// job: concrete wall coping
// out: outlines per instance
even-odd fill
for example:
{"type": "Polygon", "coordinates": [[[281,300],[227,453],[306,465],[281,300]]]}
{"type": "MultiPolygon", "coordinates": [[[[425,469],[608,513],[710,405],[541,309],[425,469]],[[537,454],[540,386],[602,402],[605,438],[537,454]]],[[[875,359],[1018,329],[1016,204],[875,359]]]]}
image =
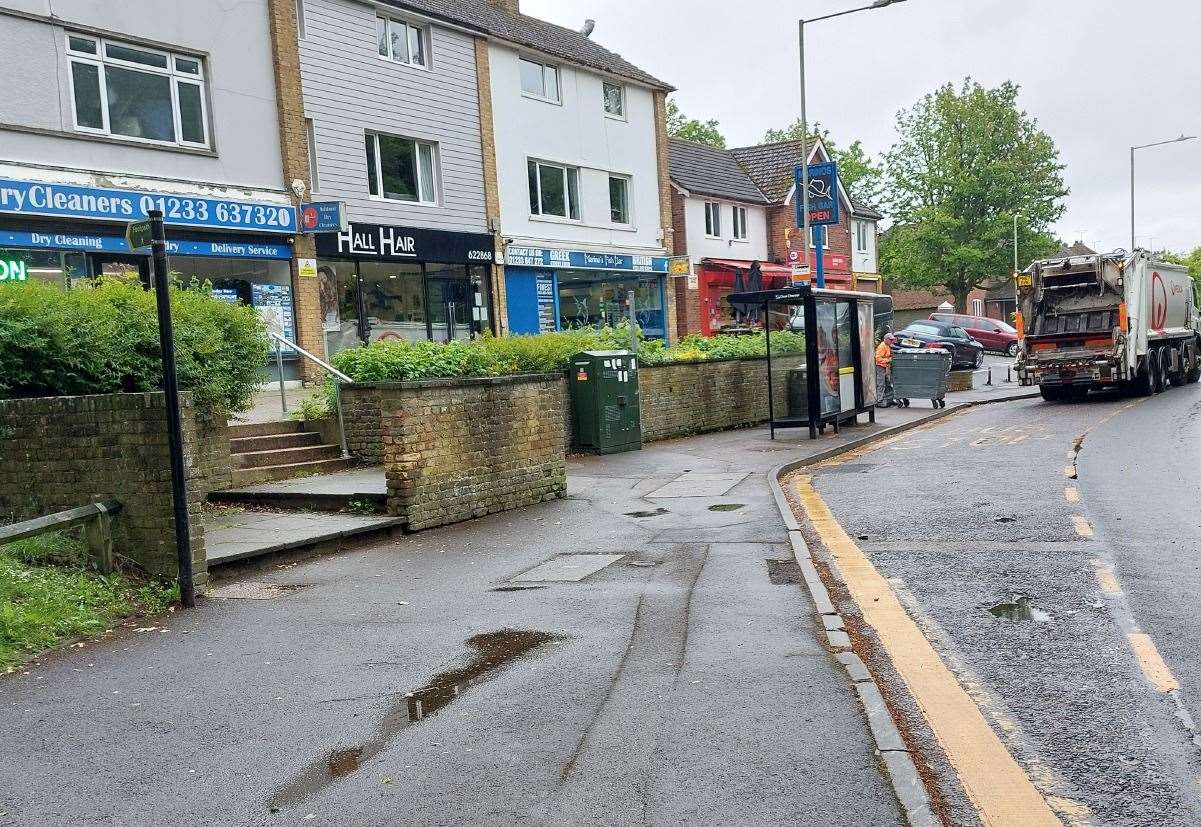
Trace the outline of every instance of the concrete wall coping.
{"type": "Polygon", "coordinates": [[[498,385],[535,383],[561,379],[565,373],[554,373],[524,374],[478,377],[463,377],[392,382],[354,382],[346,387],[361,389],[397,390],[415,390],[498,385]]]}
{"type": "MultiPolygon", "coordinates": [[[[150,392],[119,392],[100,394],[33,397],[0,398],[0,406],[18,406],[44,408],[68,408],[81,410],[113,408],[123,406],[127,403],[138,404],[150,408],[165,407],[166,396],[161,390],[150,392]]],[[[192,395],[190,391],[180,391],[179,396],[181,408],[192,407],[192,395]]]]}

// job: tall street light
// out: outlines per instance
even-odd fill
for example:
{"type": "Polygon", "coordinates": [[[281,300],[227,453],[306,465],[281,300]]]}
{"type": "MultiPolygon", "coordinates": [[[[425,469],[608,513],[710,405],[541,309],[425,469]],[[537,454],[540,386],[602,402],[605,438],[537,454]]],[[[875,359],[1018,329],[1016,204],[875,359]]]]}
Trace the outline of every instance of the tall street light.
{"type": "MultiPolygon", "coordinates": [[[[816,17],[808,20],[802,19],[798,20],[799,40],[799,61],[801,108],[801,124],[802,128],[801,143],[803,233],[802,245],[807,263],[810,240],[808,155],[806,95],[805,48],[805,23],[812,23],[860,12],[883,8],[905,0],[875,0],[870,5],[816,17]]],[[[816,254],[819,258],[822,254],[822,245],[816,245],[816,254]]],[[[824,287],[824,276],[816,286],[824,287]]]]}
{"type": "Polygon", "coordinates": [[[1187,136],[1183,134],[1177,138],[1130,147],[1130,207],[1131,241],[1130,252],[1133,253],[1136,244],[1135,237],[1135,154],[1137,150],[1193,140],[1198,136],[1187,136]]]}

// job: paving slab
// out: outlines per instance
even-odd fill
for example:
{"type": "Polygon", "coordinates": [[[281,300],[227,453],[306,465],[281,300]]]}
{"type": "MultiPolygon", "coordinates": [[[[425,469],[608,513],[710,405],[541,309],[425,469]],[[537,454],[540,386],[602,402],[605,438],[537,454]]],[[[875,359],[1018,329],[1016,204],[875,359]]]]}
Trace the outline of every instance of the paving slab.
{"type": "Polygon", "coordinates": [[[563,554],[513,578],[511,582],[578,582],[623,558],[622,554],[563,554]]]}
{"type": "Polygon", "coordinates": [[[247,494],[262,495],[281,494],[354,496],[359,495],[387,495],[387,487],[383,466],[367,466],[347,471],[268,482],[228,489],[221,494],[247,494]]]}
{"type": "Polygon", "coordinates": [[[205,545],[210,566],[354,536],[365,533],[401,527],[403,520],[395,517],[336,513],[306,512],[280,513],[235,509],[224,509],[205,514],[205,545]]]}

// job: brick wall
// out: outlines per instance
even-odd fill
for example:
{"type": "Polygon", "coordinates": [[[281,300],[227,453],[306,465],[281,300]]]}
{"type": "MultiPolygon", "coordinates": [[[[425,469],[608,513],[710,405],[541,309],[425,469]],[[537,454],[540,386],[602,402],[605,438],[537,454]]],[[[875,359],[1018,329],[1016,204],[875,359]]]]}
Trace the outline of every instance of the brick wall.
{"type": "Polygon", "coordinates": [[[411,531],[449,524],[561,497],[566,495],[566,470],[563,431],[564,409],[564,378],[559,374],[435,381],[378,385],[384,463],[387,477],[389,513],[407,518],[411,531]]]}
{"type": "MultiPolygon", "coordinates": [[[[83,505],[95,500],[116,499],[124,508],[115,521],[115,553],[137,563],[153,576],[174,578],[177,574],[165,401],[163,393],[62,397],[0,401],[0,521],[19,521],[83,505]]],[[[205,547],[199,509],[207,493],[230,482],[229,444],[224,423],[198,417],[188,392],[180,395],[196,588],[202,591],[207,579],[205,547]]]]}
{"type": "MultiPolygon", "coordinates": [[[[309,149],[302,90],[295,0],[268,0],[268,13],[274,61],[274,69],[282,162],[282,179],[289,188],[295,179],[305,182],[307,195],[312,193],[309,165],[309,149]]],[[[294,238],[294,256],[291,266],[297,342],[306,350],[321,357],[325,355],[325,341],[321,322],[319,278],[299,276],[297,259],[315,258],[315,242],[312,235],[298,235],[294,238]]],[[[304,381],[319,382],[324,380],[324,370],[306,359],[301,359],[298,366],[304,381]]]]}
{"type": "Polygon", "coordinates": [[[380,465],[384,460],[383,435],[381,430],[380,385],[355,383],[342,385],[341,392],[343,426],[348,450],[355,459],[365,464],[380,465]]]}
{"type": "MultiPolygon", "coordinates": [[[[796,212],[793,204],[772,206],[767,209],[768,237],[768,254],[771,261],[778,264],[789,264],[788,253],[791,245],[800,250],[803,231],[795,227],[796,212]]],[[[824,248],[826,253],[847,256],[848,267],[846,272],[850,273],[851,241],[849,226],[850,217],[844,209],[841,214],[841,221],[839,225],[826,227],[826,242],[824,248]]]]}
{"type": "MultiPolygon", "coordinates": [[[[490,58],[487,39],[475,37],[474,48],[477,72],[477,93],[480,115],[480,126],[486,215],[490,229],[500,228],[500,209],[491,86],[490,58]]],[[[507,311],[507,296],[503,266],[493,264],[491,268],[493,317],[493,329],[499,336],[508,334],[507,311]]]]}
{"type": "MultiPolygon", "coordinates": [[[[675,295],[677,330],[678,335],[699,334],[701,330],[701,313],[699,289],[689,289],[687,276],[673,279],[671,285],[675,295]]],[[[688,255],[685,217],[685,202],[682,194],[672,188],[670,200],[671,205],[674,249],[676,255],[688,255]]],[[[693,268],[699,266],[694,263],[693,268]]]]}

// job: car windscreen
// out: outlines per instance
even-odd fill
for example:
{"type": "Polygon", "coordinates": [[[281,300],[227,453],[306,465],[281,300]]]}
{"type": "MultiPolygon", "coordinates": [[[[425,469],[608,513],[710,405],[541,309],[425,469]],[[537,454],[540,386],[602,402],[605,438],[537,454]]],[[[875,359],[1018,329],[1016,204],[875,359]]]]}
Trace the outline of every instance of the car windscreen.
{"type": "Polygon", "coordinates": [[[945,334],[941,326],[914,323],[901,332],[902,336],[907,333],[914,334],[940,336],[945,334]]]}

